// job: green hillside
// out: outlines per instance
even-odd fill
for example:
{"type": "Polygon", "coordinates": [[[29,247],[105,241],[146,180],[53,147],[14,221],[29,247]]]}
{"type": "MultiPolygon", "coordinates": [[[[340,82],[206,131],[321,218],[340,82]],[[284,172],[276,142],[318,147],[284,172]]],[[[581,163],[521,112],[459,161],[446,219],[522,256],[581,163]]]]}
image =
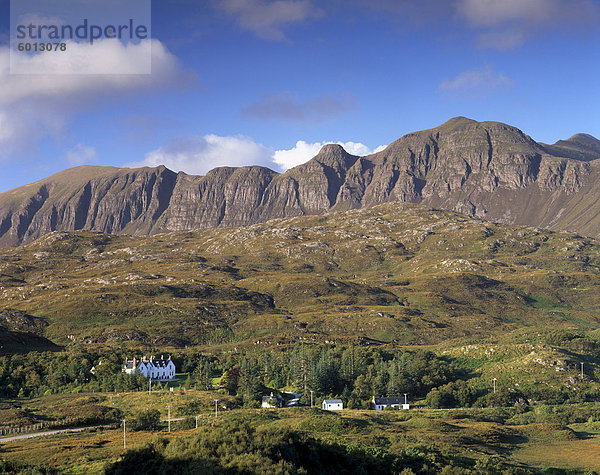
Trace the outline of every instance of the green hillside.
{"type": "MultiPolygon", "coordinates": [[[[466,473],[536,473],[577,473],[548,468],[592,469],[599,465],[592,450],[599,436],[597,402],[600,391],[600,243],[575,234],[496,224],[418,205],[387,204],[367,209],[279,220],[244,228],[225,228],[142,237],[105,235],[86,232],[51,234],[23,247],[1,251],[0,260],[0,343],[4,354],[41,350],[65,351],[0,357],[4,412],[8,426],[71,419],[73,414],[91,414],[89,420],[110,420],[116,407],[134,419],[142,406],[125,404],[127,397],[143,400],[143,408],[160,396],[159,410],[173,398],[173,414],[212,416],[214,398],[227,399],[243,417],[251,416],[263,393],[280,389],[304,393],[301,404],[310,404],[309,388],[316,398],[341,397],[350,410],[337,430],[331,415],[283,411],[295,420],[294,430],[328,444],[338,444],[351,455],[354,447],[366,447],[384,457],[386,465],[410,466],[415,449],[430,467],[460,467],[466,473]],[[191,374],[177,394],[160,387],[147,396],[145,381],[129,380],[119,373],[124,356],[170,353],[181,371],[191,374]],[[366,409],[374,393],[393,396],[408,392],[414,412],[379,416],[366,409]],[[199,406],[186,391],[194,387],[209,390],[199,406]],[[66,415],[45,414],[58,399],[64,402],[66,415]],[[118,402],[100,407],[98,402],[113,394],[118,402]],[[72,407],[82,391],[87,392],[81,408],[72,407]],[[100,373],[91,376],[89,368],[103,360],[100,373]],[[463,410],[432,412],[437,407],[459,407],[463,410]],[[241,375],[234,389],[231,374],[241,375]]],[[[132,453],[119,459],[121,431],[107,431],[106,445],[84,460],[79,449],[65,456],[66,437],[94,438],[95,434],[32,440],[14,444],[7,460],[43,463],[48,452],[62,454],[46,460],[55,467],[99,470],[108,460],[125,464],[132,453]]],[[[151,434],[131,437],[135,452],[151,434]]]]}
{"type": "Polygon", "coordinates": [[[369,341],[399,345],[434,345],[452,340],[495,339],[523,328],[597,330],[600,320],[600,247],[595,240],[568,233],[557,233],[530,228],[500,225],[415,205],[392,204],[316,217],[289,218],[244,228],[226,228],[143,237],[113,236],[85,232],[50,234],[27,246],[2,251],[0,258],[0,310],[21,310],[46,322],[41,335],[60,345],[102,345],[125,342],[135,346],[187,346],[226,343],[270,344],[298,341],[369,341]]]}

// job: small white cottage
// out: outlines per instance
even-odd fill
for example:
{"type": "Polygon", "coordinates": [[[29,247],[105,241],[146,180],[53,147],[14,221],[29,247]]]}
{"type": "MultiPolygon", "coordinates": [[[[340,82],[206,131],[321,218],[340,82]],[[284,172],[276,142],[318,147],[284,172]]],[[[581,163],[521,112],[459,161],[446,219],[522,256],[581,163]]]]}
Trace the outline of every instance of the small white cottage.
{"type": "Polygon", "coordinates": [[[170,357],[170,355],[166,360],[162,354],[160,359],[152,357],[149,358],[143,357],[140,361],[135,358],[131,360],[126,360],[123,371],[128,374],[133,374],[137,372],[141,373],[146,378],[157,380],[173,380],[176,373],[176,368],[170,357]]]}
{"type": "Polygon", "coordinates": [[[277,407],[281,408],[282,406],[282,397],[278,395],[274,395],[272,392],[270,395],[262,397],[262,402],[261,407],[264,408],[277,408],[277,407]]]}
{"type": "Polygon", "coordinates": [[[372,402],[375,410],[385,410],[388,406],[396,409],[400,409],[400,407],[405,410],[409,409],[409,405],[406,398],[392,397],[383,398],[379,398],[373,397],[372,402]]]}
{"type": "Polygon", "coordinates": [[[327,400],[323,400],[322,407],[323,410],[342,410],[343,408],[343,401],[340,399],[325,399],[327,400]]]}

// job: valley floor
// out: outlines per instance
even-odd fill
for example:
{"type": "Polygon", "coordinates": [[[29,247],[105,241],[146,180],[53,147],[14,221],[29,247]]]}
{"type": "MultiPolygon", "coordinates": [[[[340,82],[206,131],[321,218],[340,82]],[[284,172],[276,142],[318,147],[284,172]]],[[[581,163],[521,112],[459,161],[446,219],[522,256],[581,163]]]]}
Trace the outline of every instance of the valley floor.
{"type": "MultiPolygon", "coordinates": [[[[198,410],[199,429],[182,429],[182,421],[172,421],[172,433],[167,433],[166,426],[159,432],[126,430],[127,449],[138,448],[161,437],[171,440],[199,433],[205,434],[234,422],[248,424],[260,431],[288,428],[328,444],[335,444],[345,447],[360,447],[370,453],[399,456],[414,451],[436,451],[446,457],[460,457],[467,465],[485,461],[500,461],[505,467],[524,471],[519,473],[542,473],[551,468],[568,470],[600,472],[600,426],[596,423],[570,423],[569,419],[560,423],[553,419],[551,405],[520,414],[512,408],[500,408],[444,410],[416,409],[399,411],[346,410],[336,413],[303,407],[278,409],[247,409],[223,410],[216,418],[210,403],[215,397],[213,392],[188,390],[174,392],[103,394],[94,394],[92,399],[120,409],[127,413],[135,407],[161,409],[161,415],[166,416],[166,406],[171,405],[172,417],[181,418],[190,401],[200,401],[204,407],[198,410]]],[[[117,422],[114,426],[6,442],[0,446],[0,457],[6,461],[34,465],[47,465],[65,473],[102,473],[109,463],[117,462],[124,455],[122,426],[117,422]]],[[[65,398],[75,400],[77,396],[62,396],[60,404],[65,404],[65,398]]],[[[56,397],[48,399],[48,405],[56,404],[56,397]]],[[[581,409],[589,410],[589,404],[581,409]]]]}

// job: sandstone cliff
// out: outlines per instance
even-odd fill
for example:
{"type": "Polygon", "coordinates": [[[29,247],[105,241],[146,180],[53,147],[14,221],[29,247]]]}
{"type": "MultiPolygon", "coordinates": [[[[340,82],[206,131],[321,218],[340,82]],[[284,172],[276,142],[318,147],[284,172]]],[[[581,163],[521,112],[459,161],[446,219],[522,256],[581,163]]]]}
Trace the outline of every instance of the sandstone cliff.
{"type": "Polygon", "coordinates": [[[551,145],[537,143],[518,129],[498,122],[479,122],[459,117],[433,129],[408,134],[378,153],[364,157],[353,156],[337,145],[326,145],[311,161],[280,174],[263,167],[217,168],[202,176],[175,173],[163,167],[134,169],[85,166],[67,170],[41,181],[0,194],[0,247],[14,246],[31,241],[52,231],[86,230],[143,235],[161,232],[221,226],[242,226],[282,217],[319,214],[332,210],[359,208],[392,201],[421,203],[502,222],[571,230],[594,236],[600,235],[600,194],[594,185],[599,175],[600,141],[588,135],[579,134],[551,145]]]}

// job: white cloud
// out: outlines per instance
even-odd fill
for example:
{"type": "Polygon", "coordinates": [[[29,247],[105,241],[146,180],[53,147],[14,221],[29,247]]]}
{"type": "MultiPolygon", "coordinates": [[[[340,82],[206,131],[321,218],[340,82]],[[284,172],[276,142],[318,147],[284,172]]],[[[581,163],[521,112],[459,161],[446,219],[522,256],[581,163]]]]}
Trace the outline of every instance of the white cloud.
{"type": "Polygon", "coordinates": [[[342,145],[345,150],[350,154],[360,156],[364,156],[379,152],[385,149],[388,145],[383,145],[377,146],[374,150],[365,145],[361,143],[349,142],[335,142],[339,145],[342,145]]]}
{"type": "Polygon", "coordinates": [[[289,92],[284,92],[276,94],[266,94],[260,100],[243,109],[242,112],[245,116],[267,120],[271,119],[306,122],[321,122],[335,116],[343,114],[355,108],[355,102],[353,97],[348,95],[338,98],[327,95],[318,96],[302,101],[295,95],[289,92]]]}
{"type": "Polygon", "coordinates": [[[221,0],[218,4],[219,8],[231,16],[235,17],[240,27],[252,32],[262,39],[281,40],[286,39],[282,28],[286,25],[303,22],[307,20],[321,17],[323,12],[312,4],[311,0],[278,0],[274,1],[266,0],[221,0]]]}
{"type": "Polygon", "coordinates": [[[7,113],[0,111],[0,144],[6,143],[10,143],[17,136],[17,132],[15,127],[15,123],[14,119],[10,117],[7,113]]]}
{"type": "Polygon", "coordinates": [[[542,32],[566,29],[575,29],[580,30],[592,26],[598,26],[600,19],[600,5],[593,0],[460,0],[455,3],[456,12],[459,17],[464,19],[472,28],[479,29],[479,46],[486,48],[492,48],[502,50],[510,49],[520,45],[530,36],[538,35],[542,32]]]}
{"type": "Polygon", "coordinates": [[[513,83],[507,76],[502,73],[498,73],[494,71],[489,66],[482,69],[464,71],[459,74],[452,80],[442,82],[439,87],[441,90],[450,91],[458,91],[479,94],[486,93],[494,89],[498,88],[511,86],[513,83]]]}
{"type": "Polygon", "coordinates": [[[0,77],[4,86],[0,89],[0,105],[17,102],[26,99],[56,99],[61,101],[66,96],[79,99],[91,93],[109,95],[127,93],[141,89],[151,89],[175,83],[182,84],[189,83],[193,78],[189,72],[184,71],[178,59],[168,51],[159,40],[146,40],[136,45],[132,44],[125,45],[113,38],[96,42],[93,46],[86,43],[70,43],[66,54],[56,54],[42,53],[28,57],[19,56],[23,67],[34,74],[28,75],[10,75],[9,70],[9,51],[7,47],[0,48],[0,77]],[[143,57],[151,51],[152,67],[152,74],[134,74],[138,69],[137,62],[139,57],[143,57]],[[117,74],[102,74],[101,71],[112,70],[125,72],[117,74]],[[37,75],[38,71],[48,71],[47,75],[37,75]]]}
{"type": "Polygon", "coordinates": [[[152,70],[152,40],[145,40],[138,44],[129,43],[125,44],[117,39],[105,39],[96,41],[93,45],[88,43],[69,41],[65,42],[66,48],[65,52],[58,52],[30,55],[26,53],[12,52],[11,57],[10,72],[14,74],[49,75],[113,75],[150,74],[152,70]]]}
{"type": "Polygon", "coordinates": [[[373,150],[367,146],[361,143],[351,142],[326,142],[308,143],[304,141],[298,141],[293,148],[286,150],[279,150],[274,152],[273,159],[276,164],[283,169],[289,169],[306,162],[315,156],[326,143],[334,143],[340,145],[349,153],[353,155],[364,156],[384,150],[386,146],[380,146],[373,150]]]}
{"type": "Polygon", "coordinates": [[[86,146],[82,144],[78,144],[70,150],[68,150],[65,157],[68,163],[73,166],[77,166],[92,162],[97,158],[97,153],[93,147],[86,146]]]}
{"type": "Polygon", "coordinates": [[[271,150],[243,136],[223,137],[211,134],[200,137],[182,137],[174,139],[162,147],[147,154],[143,161],[131,163],[126,166],[134,168],[145,166],[154,167],[160,165],[164,165],[168,168],[175,171],[183,171],[189,174],[203,175],[212,168],[223,166],[234,166],[257,165],[273,167],[271,150]]]}
{"type": "Polygon", "coordinates": [[[124,45],[116,40],[102,40],[93,45],[83,44],[73,44],[69,54],[59,54],[41,53],[25,60],[24,66],[61,74],[10,75],[10,56],[8,47],[0,47],[0,123],[2,127],[0,133],[0,160],[36,143],[43,137],[60,135],[69,123],[80,113],[97,105],[109,103],[127,95],[154,91],[166,88],[189,86],[194,79],[194,75],[184,70],[178,59],[174,56],[158,40],[149,40],[136,45],[124,45]],[[109,68],[118,64],[136,64],[136,58],[145,54],[150,50],[152,59],[152,74],[91,74],[99,68],[109,68]],[[94,51],[94,56],[101,64],[96,64],[86,59],[86,53],[92,47],[94,51]]]}
{"type": "Polygon", "coordinates": [[[189,174],[202,175],[215,167],[226,166],[244,166],[255,165],[264,166],[279,171],[283,171],[306,162],[315,156],[326,143],[336,143],[344,147],[347,152],[356,155],[364,156],[384,149],[386,146],[380,146],[373,150],[361,143],[351,142],[325,142],[309,143],[299,140],[293,148],[274,151],[244,136],[234,136],[224,137],[210,134],[204,136],[182,137],[172,140],[164,146],[147,154],[142,161],[129,163],[125,166],[134,168],[146,166],[153,167],[164,165],[168,168],[175,171],[183,171],[189,174]]]}
{"type": "Polygon", "coordinates": [[[563,1],[561,0],[462,0],[457,3],[457,11],[468,21],[470,25],[477,27],[496,25],[512,21],[526,21],[532,23],[547,21],[555,14],[555,10],[560,7],[563,1]]]}
{"type": "Polygon", "coordinates": [[[304,141],[298,141],[293,149],[274,151],[273,158],[274,162],[282,169],[289,169],[306,162],[316,155],[322,147],[323,143],[308,143],[304,141]]]}

